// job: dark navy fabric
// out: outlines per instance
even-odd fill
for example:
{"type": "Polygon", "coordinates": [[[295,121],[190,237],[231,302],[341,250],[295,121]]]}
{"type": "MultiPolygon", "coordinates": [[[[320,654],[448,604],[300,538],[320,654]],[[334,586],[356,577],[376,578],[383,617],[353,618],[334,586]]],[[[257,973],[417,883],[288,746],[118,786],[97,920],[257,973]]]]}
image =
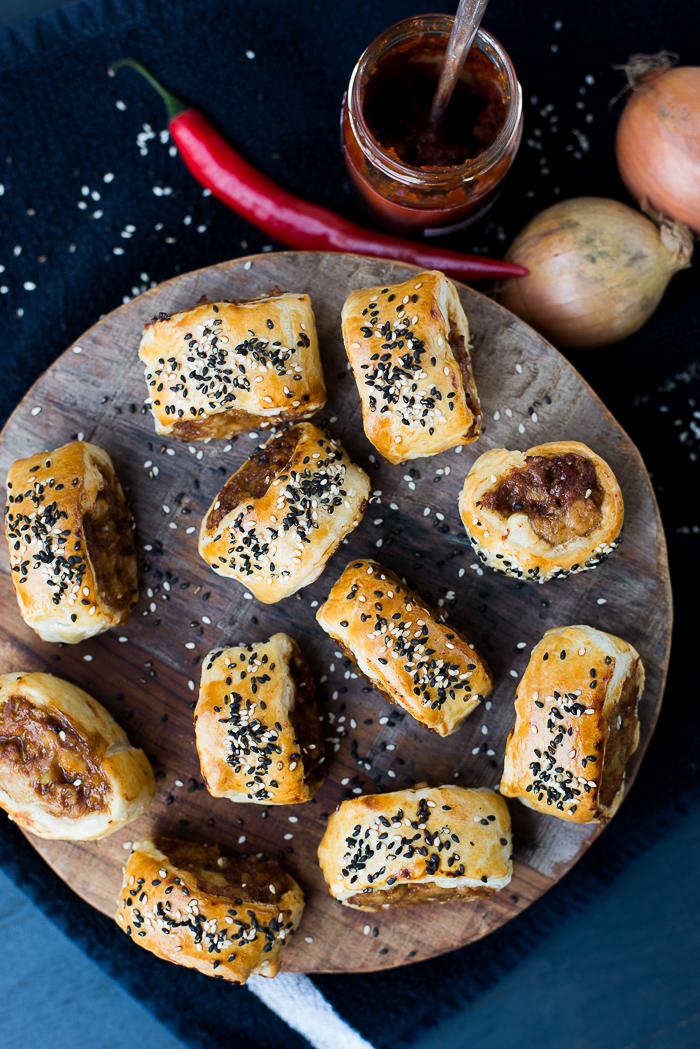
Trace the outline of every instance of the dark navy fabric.
{"type": "MultiPolygon", "coordinates": [[[[200,190],[168,143],[160,99],[130,70],[108,79],[108,62],[128,53],[143,60],[168,86],[205,111],[252,161],[286,188],[358,218],[346,185],[338,134],[339,105],[354,62],[367,44],[392,21],[443,4],[361,0],[87,0],[0,34],[0,310],[2,317],[0,416],[4,419],[38,375],[98,317],[156,281],[241,254],[279,247],[200,190]]],[[[341,1014],[380,1049],[394,1049],[478,995],[571,912],[592,899],[632,858],[665,833],[700,787],[696,657],[699,444],[700,430],[700,284],[696,268],[675,277],[658,313],[638,335],[614,348],[569,356],[636,441],[651,471],[668,535],[677,617],[671,670],[664,709],[637,782],[613,823],[575,869],[532,909],[480,943],[427,963],[371,976],[317,977],[314,981],[341,1014]]],[[[700,7],[690,0],[668,5],[602,0],[542,0],[536,5],[493,0],[484,23],[507,47],[524,87],[526,129],[519,157],[490,216],[449,242],[454,248],[500,254],[529,217],[556,200],[583,194],[627,199],[614,165],[613,138],[620,105],[608,108],[623,80],[611,67],[635,52],[678,51],[684,64],[700,64],[700,7]]],[[[1,819],[0,859],[13,878],[92,957],[192,1046],[302,1047],[306,1043],[246,992],[169,965],[135,949],[111,922],[82,903],[45,866],[13,826],[1,819]]]]}

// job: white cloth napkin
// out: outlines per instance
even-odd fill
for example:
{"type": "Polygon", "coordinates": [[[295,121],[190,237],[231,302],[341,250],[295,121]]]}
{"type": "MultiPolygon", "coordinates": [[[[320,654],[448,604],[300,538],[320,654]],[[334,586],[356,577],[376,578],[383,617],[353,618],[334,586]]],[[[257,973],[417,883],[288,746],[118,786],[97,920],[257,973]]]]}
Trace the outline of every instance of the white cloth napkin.
{"type": "Polygon", "coordinates": [[[304,1036],[315,1049],[373,1049],[372,1045],[364,1039],[340,1017],[305,975],[292,973],[281,973],[273,979],[256,976],[251,977],[247,984],[248,989],[262,1002],[279,1016],[292,1028],[304,1036]]]}

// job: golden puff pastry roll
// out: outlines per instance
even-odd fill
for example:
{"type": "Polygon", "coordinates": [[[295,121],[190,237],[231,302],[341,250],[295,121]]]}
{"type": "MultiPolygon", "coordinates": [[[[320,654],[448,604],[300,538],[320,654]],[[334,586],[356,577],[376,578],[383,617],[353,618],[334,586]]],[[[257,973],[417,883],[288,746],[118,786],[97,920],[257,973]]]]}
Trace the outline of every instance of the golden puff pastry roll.
{"type": "Polygon", "coordinates": [[[156,433],[189,440],[229,436],[252,428],[308,418],[327,403],[313,310],[306,294],[282,293],[247,301],[206,303],[171,316],[163,312],[146,325],[138,353],[144,365],[156,433]]]}
{"type": "Polygon", "coordinates": [[[490,896],[507,885],[512,877],[511,821],[506,803],[494,790],[447,785],[435,788],[414,788],[377,795],[366,795],[342,802],[330,817],[318,850],[319,862],[331,895],[346,906],[368,912],[397,907],[471,900],[490,896]]]}
{"type": "Polygon", "coordinates": [[[204,660],[199,697],[194,716],[196,741],[203,778],[210,793],[215,797],[225,797],[232,801],[282,805],[309,801],[323,781],[324,744],[319,722],[315,688],[310,670],[297,644],[285,634],[279,632],[263,642],[214,650],[204,660]]]}
{"type": "Polygon", "coordinates": [[[51,452],[44,452],[13,462],[7,480],[6,530],[12,579],[21,615],[44,641],[76,643],[125,622],[138,600],[136,555],[134,544],[134,522],[109,455],[99,446],[76,440],[51,452]]]}
{"type": "Polygon", "coordinates": [[[116,921],[135,943],[163,959],[242,985],[251,974],[274,977],[280,968],[280,953],[299,925],[304,906],[303,892],[294,879],[277,863],[257,855],[222,855],[218,845],[205,845],[163,837],[135,842],[124,870],[122,887],[117,902],[116,921]]]}
{"type": "Polygon", "coordinates": [[[343,538],[358,525],[367,507],[370,492],[369,479],[363,470],[352,463],[340,444],[311,423],[300,423],[271,438],[251,456],[226,483],[204,516],[200,529],[199,553],[216,573],[237,579],[264,603],[276,603],[316,580],[343,538]]]}
{"type": "Polygon", "coordinates": [[[515,700],[516,720],[507,740],[501,794],[519,799],[531,808],[576,823],[603,822],[614,815],[623,797],[626,763],[639,743],[638,701],[643,691],[645,675],[640,656],[631,645],[612,635],[587,626],[567,626],[549,630],[533,651],[525,673],[518,686],[515,700]]]}
{"type": "Polygon", "coordinates": [[[468,322],[453,283],[438,271],[425,271],[400,284],[373,287],[352,292],[342,310],[342,327],[345,346],[361,398],[364,429],[369,440],[390,463],[397,464],[410,459],[430,455],[476,440],[481,432],[482,414],[470,361],[468,322]]]}
{"type": "Polygon", "coordinates": [[[436,619],[420,596],[406,586],[393,572],[373,560],[358,560],[349,563],[315,618],[322,627],[355,662],[362,673],[389,701],[402,707],[424,726],[443,736],[453,733],[493,687],[489,668],[461,633],[452,626],[436,619]]]}
{"type": "Polygon", "coordinates": [[[540,445],[523,452],[495,449],[485,453],[476,460],[465,481],[459,500],[460,514],[474,549],[481,562],[500,572],[539,583],[595,568],[619,545],[624,516],[623,498],[613,471],[605,461],[584,444],[574,441],[561,441],[540,445]]]}
{"type": "Polygon", "coordinates": [[[155,793],[154,775],[143,750],[132,747],[126,734],[101,704],[84,691],[62,679],[43,673],[11,673],[0,677],[0,806],[24,829],[42,838],[80,841],[104,838],[140,816],[148,807],[155,793]]]}

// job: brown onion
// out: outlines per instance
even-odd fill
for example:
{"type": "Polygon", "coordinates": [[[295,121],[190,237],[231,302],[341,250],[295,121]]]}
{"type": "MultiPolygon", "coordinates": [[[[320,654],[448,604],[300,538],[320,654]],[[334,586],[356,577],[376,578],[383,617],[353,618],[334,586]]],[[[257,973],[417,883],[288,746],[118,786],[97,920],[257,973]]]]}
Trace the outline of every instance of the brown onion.
{"type": "Polygon", "coordinates": [[[635,55],[624,67],[632,89],[621,115],[616,135],[616,155],[620,174],[631,195],[640,203],[646,197],[655,209],[700,233],[700,67],[667,68],[675,56],[663,52],[656,56],[635,55]]]}
{"type": "Polygon", "coordinates": [[[528,276],[507,279],[499,285],[498,300],[558,346],[572,348],[601,347],[621,340],[639,329],[656,309],[673,274],[690,265],[693,239],[685,226],[663,221],[660,227],[627,205],[603,198],[585,197],[564,201],[542,211],[519,234],[504,257],[528,268],[528,276]]]}

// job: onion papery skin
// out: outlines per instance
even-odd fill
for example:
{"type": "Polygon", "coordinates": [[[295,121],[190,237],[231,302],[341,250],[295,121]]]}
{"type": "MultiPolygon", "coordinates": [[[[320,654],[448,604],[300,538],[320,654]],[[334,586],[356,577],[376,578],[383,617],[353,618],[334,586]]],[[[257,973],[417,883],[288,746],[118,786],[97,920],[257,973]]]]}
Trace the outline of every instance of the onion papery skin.
{"type": "Polygon", "coordinates": [[[630,92],[619,122],[616,137],[616,156],[620,174],[631,195],[640,203],[645,197],[655,208],[666,216],[689,226],[696,234],[700,234],[700,67],[687,66],[648,74],[640,79],[630,92]]]}
{"type": "Polygon", "coordinates": [[[543,211],[524,228],[504,256],[528,268],[528,276],[507,279],[499,285],[497,300],[555,344],[563,348],[598,348],[618,342],[637,331],[656,309],[673,274],[688,265],[688,255],[667,249],[656,225],[631,207],[606,198],[584,197],[561,202],[543,211]]]}

